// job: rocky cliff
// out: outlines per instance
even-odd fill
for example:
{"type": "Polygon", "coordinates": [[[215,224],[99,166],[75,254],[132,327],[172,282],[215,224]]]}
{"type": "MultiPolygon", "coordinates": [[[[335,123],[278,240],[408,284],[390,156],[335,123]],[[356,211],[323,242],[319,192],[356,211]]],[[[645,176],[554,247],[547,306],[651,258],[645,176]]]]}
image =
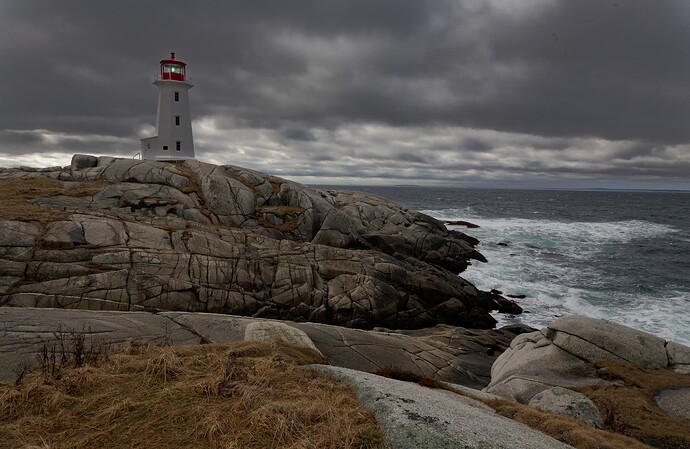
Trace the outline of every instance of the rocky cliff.
{"type": "Polygon", "coordinates": [[[351,327],[422,328],[442,323],[486,329],[495,325],[490,310],[520,311],[516,304],[480,290],[457,275],[473,260],[485,261],[474,248],[476,240],[459,232],[448,231],[444,225],[430,217],[369,194],[320,190],[234,166],[218,166],[195,161],[172,163],[75,155],[71,167],[0,169],[0,271],[0,305],[91,309],[95,310],[208,312],[334,324],[351,327]]]}

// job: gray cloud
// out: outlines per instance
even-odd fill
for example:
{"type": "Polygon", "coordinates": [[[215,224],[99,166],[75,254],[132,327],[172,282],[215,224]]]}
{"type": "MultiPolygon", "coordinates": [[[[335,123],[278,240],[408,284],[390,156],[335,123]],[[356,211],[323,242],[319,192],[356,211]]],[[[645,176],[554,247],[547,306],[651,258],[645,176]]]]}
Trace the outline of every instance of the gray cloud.
{"type": "Polygon", "coordinates": [[[156,90],[151,84],[158,60],[173,50],[188,63],[195,87],[191,92],[195,136],[200,157],[220,163],[240,163],[286,176],[327,176],[367,183],[367,179],[411,178],[432,181],[509,177],[542,179],[550,174],[587,180],[597,177],[664,179],[690,186],[686,141],[690,141],[690,85],[688,2],[684,0],[658,2],[590,0],[461,1],[366,0],[206,1],[201,5],[175,0],[164,3],[124,0],[114,3],[83,0],[6,0],[0,4],[0,57],[4,67],[0,95],[0,165],[39,160],[44,153],[68,155],[76,151],[130,156],[138,151],[137,140],[153,131],[156,90]]]}

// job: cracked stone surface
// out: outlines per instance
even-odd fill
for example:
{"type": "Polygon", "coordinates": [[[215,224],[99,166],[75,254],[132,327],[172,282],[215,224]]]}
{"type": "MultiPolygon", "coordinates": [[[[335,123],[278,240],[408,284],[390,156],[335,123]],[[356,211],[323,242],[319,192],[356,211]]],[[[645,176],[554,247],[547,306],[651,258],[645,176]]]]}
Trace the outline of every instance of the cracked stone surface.
{"type": "Polygon", "coordinates": [[[536,394],[556,386],[572,388],[604,382],[594,375],[594,364],[603,359],[625,361],[641,367],[654,368],[670,368],[680,372],[687,372],[690,348],[674,342],[668,342],[654,335],[605,320],[573,315],[556,320],[540,331],[518,335],[512,342],[509,349],[499,356],[491,370],[491,381],[484,391],[527,404],[536,394]]]}
{"type": "Polygon", "coordinates": [[[106,312],[75,310],[21,308],[0,308],[0,381],[16,378],[17,374],[25,365],[32,366],[36,364],[38,353],[45,343],[56,342],[59,334],[66,335],[69,342],[69,332],[80,332],[87,336],[86,341],[89,345],[103,343],[115,346],[125,343],[131,339],[141,339],[157,343],[168,343],[175,344],[196,343],[200,341],[199,336],[178,325],[168,318],[150,313],[106,312]]]}
{"type": "Polygon", "coordinates": [[[204,312],[333,324],[347,327],[412,329],[444,324],[489,329],[496,324],[489,311],[518,307],[512,302],[480,291],[457,275],[473,260],[485,260],[473,247],[477,241],[461,233],[448,231],[444,225],[430,217],[369,194],[319,190],[243,168],[188,161],[181,164],[76,155],[70,167],[42,169],[0,169],[0,178],[26,179],[41,176],[63,181],[66,194],[34,199],[37,204],[69,213],[69,217],[46,223],[0,220],[0,306],[66,308],[95,310],[204,312]],[[92,196],[69,197],[68,190],[85,181],[103,181],[103,189],[92,196]]]}
{"type": "Polygon", "coordinates": [[[456,448],[477,449],[566,449],[571,447],[527,426],[499,415],[483,403],[449,391],[428,388],[412,383],[395,380],[338,367],[319,365],[309,365],[314,369],[329,373],[354,387],[364,408],[375,414],[378,425],[382,428],[391,447],[398,449],[452,449],[456,448]]]}
{"type": "MultiPolygon", "coordinates": [[[[249,340],[271,340],[277,338],[321,352],[330,364],[370,372],[387,367],[398,367],[424,376],[479,389],[489,383],[484,374],[496,357],[485,356],[488,349],[504,350],[507,334],[515,331],[493,330],[481,331],[485,346],[479,345],[471,338],[455,337],[452,344],[441,346],[431,344],[424,336],[405,335],[389,331],[369,331],[312,323],[300,323],[206,313],[172,312],[153,313],[5,307],[0,309],[0,381],[13,379],[24,364],[36,363],[36,357],[44,343],[55,341],[59,333],[68,334],[73,331],[86,333],[87,337],[115,346],[125,343],[131,339],[141,339],[159,343],[180,344],[207,342],[225,342],[249,340]],[[456,355],[482,354],[486,357],[482,366],[475,364],[463,365],[463,360],[456,355]]],[[[438,332],[446,335],[451,327],[446,326],[438,332]]]]}

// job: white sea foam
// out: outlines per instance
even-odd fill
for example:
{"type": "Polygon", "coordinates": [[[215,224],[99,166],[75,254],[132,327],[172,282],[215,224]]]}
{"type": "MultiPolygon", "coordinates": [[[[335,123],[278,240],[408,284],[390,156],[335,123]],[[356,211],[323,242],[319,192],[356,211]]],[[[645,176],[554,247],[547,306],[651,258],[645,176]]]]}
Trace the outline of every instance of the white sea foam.
{"type": "MultiPolygon", "coordinates": [[[[481,226],[476,229],[449,226],[474,236],[482,242],[477,248],[490,262],[485,264],[476,262],[461,275],[482,290],[499,289],[505,294],[523,294],[527,297],[516,301],[528,312],[518,316],[495,314],[501,325],[518,322],[540,328],[562,315],[579,314],[611,320],[686,344],[690,343],[690,296],[687,291],[677,291],[660,288],[646,290],[642,285],[625,285],[629,280],[624,272],[618,277],[597,273],[590,262],[609,257],[608,249],[613,245],[633,245],[636,239],[652,239],[667,236],[678,231],[671,226],[639,220],[604,222],[565,222],[541,219],[505,218],[490,219],[481,217],[471,208],[424,212],[441,220],[466,220],[481,226]]],[[[624,262],[612,259],[610,264],[619,265],[624,262]]]]}

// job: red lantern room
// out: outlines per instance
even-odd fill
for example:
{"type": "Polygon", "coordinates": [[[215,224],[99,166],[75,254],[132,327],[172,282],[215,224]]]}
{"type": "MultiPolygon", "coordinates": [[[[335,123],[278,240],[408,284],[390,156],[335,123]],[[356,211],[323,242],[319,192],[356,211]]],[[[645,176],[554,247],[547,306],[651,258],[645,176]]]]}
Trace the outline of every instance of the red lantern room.
{"type": "Polygon", "coordinates": [[[173,52],[168,59],[164,59],[160,61],[160,69],[161,67],[160,78],[162,80],[166,80],[185,81],[185,70],[186,64],[183,62],[175,58],[175,53],[173,52]]]}

